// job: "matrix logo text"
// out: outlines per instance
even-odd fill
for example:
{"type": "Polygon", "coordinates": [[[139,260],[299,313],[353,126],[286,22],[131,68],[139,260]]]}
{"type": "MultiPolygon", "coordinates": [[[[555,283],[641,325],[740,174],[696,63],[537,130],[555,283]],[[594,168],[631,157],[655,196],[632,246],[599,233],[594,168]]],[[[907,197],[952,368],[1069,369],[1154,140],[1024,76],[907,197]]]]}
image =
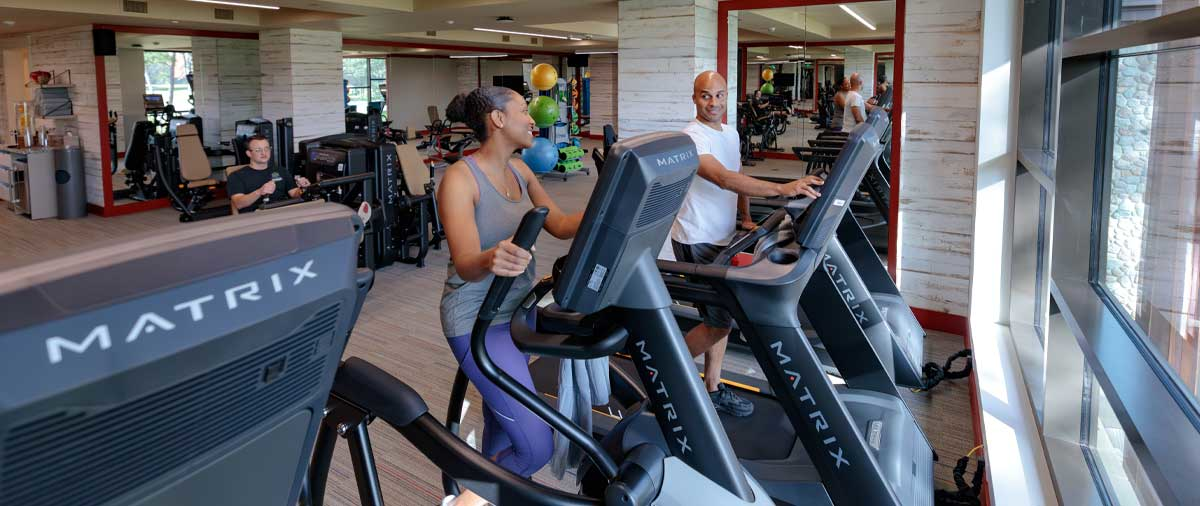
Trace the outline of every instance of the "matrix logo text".
{"type": "Polygon", "coordinates": [[[317,273],[312,270],[313,260],[309,260],[302,266],[289,268],[284,272],[271,274],[267,279],[271,287],[264,289],[256,279],[229,288],[217,293],[209,294],[183,301],[173,305],[173,313],[162,314],[152,311],[143,313],[132,322],[104,323],[95,326],[82,340],[76,341],[60,336],[49,337],[45,341],[49,364],[54,365],[63,361],[64,350],[80,355],[86,353],[95,345],[98,351],[111,350],[113,329],[123,330],[129,328],[124,339],[124,343],[134,343],[141,337],[161,330],[165,332],[174,331],[180,324],[197,323],[211,317],[213,313],[227,313],[244,306],[244,302],[261,301],[265,295],[277,294],[301,284],[304,280],[317,277],[317,273]]]}

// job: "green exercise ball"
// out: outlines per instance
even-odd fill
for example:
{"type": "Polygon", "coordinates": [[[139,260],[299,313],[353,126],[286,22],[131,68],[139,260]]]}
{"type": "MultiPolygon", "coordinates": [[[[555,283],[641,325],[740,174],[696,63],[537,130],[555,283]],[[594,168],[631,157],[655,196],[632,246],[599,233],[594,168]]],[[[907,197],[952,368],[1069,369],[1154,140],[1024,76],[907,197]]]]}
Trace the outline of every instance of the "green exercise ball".
{"type": "Polygon", "coordinates": [[[760,91],[765,95],[770,95],[774,93],[774,85],[770,82],[766,82],[760,87],[760,91]]]}
{"type": "Polygon", "coordinates": [[[549,96],[538,96],[533,99],[529,106],[529,113],[539,128],[547,128],[553,125],[557,121],[559,114],[559,108],[557,102],[549,96]]]}

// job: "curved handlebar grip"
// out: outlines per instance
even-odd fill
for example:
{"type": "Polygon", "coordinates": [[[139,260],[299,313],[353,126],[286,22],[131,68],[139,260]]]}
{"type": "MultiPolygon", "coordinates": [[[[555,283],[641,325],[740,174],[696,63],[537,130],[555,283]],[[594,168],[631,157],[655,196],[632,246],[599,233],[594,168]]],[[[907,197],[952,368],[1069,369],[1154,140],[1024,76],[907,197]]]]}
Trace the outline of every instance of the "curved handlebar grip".
{"type": "Polygon", "coordinates": [[[548,208],[544,207],[537,207],[527,212],[523,217],[513,238],[513,243],[523,249],[529,250],[536,240],[548,216],[548,208]]]}
{"type": "MultiPolygon", "coordinates": [[[[544,207],[538,207],[526,212],[512,240],[514,244],[523,249],[530,250],[543,226],[548,215],[548,209],[544,207]]],[[[507,277],[495,276],[480,308],[477,319],[485,321],[490,325],[513,283],[513,278],[507,277]]]]}
{"type": "MultiPolygon", "coordinates": [[[[528,390],[519,382],[495,364],[486,348],[486,333],[515,278],[495,276],[481,306],[471,334],[471,352],[482,374],[504,391],[578,446],[590,457],[607,480],[614,480],[618,473],[616,463],[590,434],[550,406],[538,395],[528,390]]],[[[548,208],[538,207],[526,213],[513,238],[513,243],[524,249],[530,249],[548,216],[548,208]]]]}

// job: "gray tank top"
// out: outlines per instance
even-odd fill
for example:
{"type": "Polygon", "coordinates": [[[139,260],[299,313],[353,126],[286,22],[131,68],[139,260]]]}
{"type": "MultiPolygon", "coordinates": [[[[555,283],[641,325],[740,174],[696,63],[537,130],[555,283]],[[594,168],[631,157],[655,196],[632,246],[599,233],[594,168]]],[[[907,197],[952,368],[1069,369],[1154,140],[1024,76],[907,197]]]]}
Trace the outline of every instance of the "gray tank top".
{"type": "Polygon", "coordinates": [[[844,106],[838,104],[835,99],[834,104],[833,113],[830,124],[831,128],[841,129],[843,126],[843,122],[845,110],[844,106]]]}
{"type": "MultiPolygon", "coordinates": [[[[524,214],[532,208],[526,181],[510,162],[507,167],[517,179],[522,193],[519,200],[509,200],[495,187],[481,170],[472,156],[464,158],[478,186],[479,198],[474,213],[482,250],[486,250],[514,235],[524,214]]],[[[449,265],[440,306],[441,321],[446,338],[470,334],[480,307],[494,277],[490,275],[481,280],[470,282],[464,280],[457,274],[452,260],[449,265]]],[[[535,274],[535,264],[531,261],[525,273],[516,278],[497,316],[493,321],[494,324],[507,323],[520,302],[532,288],[535,274]]]]}

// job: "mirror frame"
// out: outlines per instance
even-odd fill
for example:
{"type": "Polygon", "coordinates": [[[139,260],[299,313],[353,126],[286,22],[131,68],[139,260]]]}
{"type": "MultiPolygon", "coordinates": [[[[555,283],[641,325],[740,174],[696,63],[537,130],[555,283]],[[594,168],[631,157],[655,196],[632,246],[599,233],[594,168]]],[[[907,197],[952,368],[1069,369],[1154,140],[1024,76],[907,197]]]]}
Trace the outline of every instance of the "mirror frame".
{"type": "MultiPolygon", "coordinates": [[[[901,141],[903,134],[903,65],[894,65],[892,80],[893,90],[893,122],[900,122],[900,127],[892,129],[891,153],[890,202],[892,203],[888,218],[888,272],[894,279],[896,275],[895,269],[899,245],[897,240],[899,215],[901,159],[901,141]]],[[[717,71],[728,76],[729,64],[729,14],[734,11],[858,3],[877,0],[727,0],[718,2],[717,25],[717,71]]],[[[894,45],[893,56],[896,61],[903,62],[906,0],[895,0],[895,30],[890,42],[894,45]]],[[[744,99],[744,70],[738,77],[740,83],[739,98],[744,99]]],[[[888,43],[877,40],[870,43],[883,44],[888,43]]],[[[777,45],[780,43],[772,41],[766,45],[777,45]]],[[[787,155],[789,159],[799,159],[793,155],[787,155]]],[[[739,55],[742,45],[739,41],[739,55]]],[[[864,43],[859,40],[851,43],[864,43]]]]}
{"type": "MultiPolygon", "coordinates": [[[[107,173],[113,158],[121,153],[110,153],[108,147],[110,143],[107,125],[108,121],[107,86],[104,56],[96,55],[95,61],[98,120],[102,172],[107,175],[103,179],[104,204],[102,208],[89,204],[90,211],[103,217],[118,216],[167,207],[171,205],[168,197],[116,205],[114,202],[112,176],[107,173]]],[[[259,38],[258,32],[237,32],[115,25],[95,24],[91,27],[95,30],[104,29],[120,33],[130,33],[156,35],[167,35],[255,40],[259,38]]]]}

